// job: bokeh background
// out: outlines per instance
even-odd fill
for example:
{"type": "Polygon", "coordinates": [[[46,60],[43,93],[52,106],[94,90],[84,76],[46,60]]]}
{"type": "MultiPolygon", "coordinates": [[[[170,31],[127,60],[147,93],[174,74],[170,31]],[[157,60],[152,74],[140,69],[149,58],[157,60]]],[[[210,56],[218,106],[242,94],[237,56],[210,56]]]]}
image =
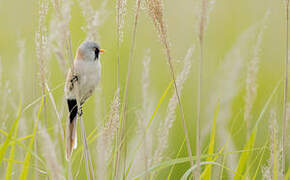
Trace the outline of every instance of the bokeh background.
{"type": "MultiPolygon", "coordinates": [[[[208,148],[215,108],[218,103],[220,107],[216,125],[215,153],[225,146],[224,154],[218,157],[218,161],[235,171],[240,154],[238,150],[243,150],[248,138],[247,134],[254,126],[274,88],[278,87],[265,111],[259,124],[256,139],[249,163],[247,175],[250,179],[258,171],[257,179],[262,179],[266,171],[271,165],[271,140],[273,136],[270,127],[275,126],[278,136],[277,140],[281,141],[283,90],[283,83],[278,83],[283,80],[285,52],[285,2],[281,0],[276,1],[266,0],[243,0],[237,1],[219,0],[210,5],[209,21],[206,28],[204,44],[203,87],[201,101],[201,129],[202,151],[205,155],[208,148]],[[255,55],[259,59],[253,68],[257,70],[255,83],[251,87],[257,86],[257,94],[250,112],[250,123],[248,127],[244,119],[247,76],[251,61],[255,55]],[[260,157],[264,145],[266,149],[264,155],[260,157]],[[258,48],[254,46],[260,41],[258,48]],[[272,123],[276,119],[276,126],[272,123]]],[[[1,60],[0,89],[0,129],[8,132],[16,118],[19,102],[24,108],[34,102],[20,117],[18,138],[31,135],[35,121],[35,112],[40,106],[41,86],[39,64],[36,55],[35,35],[38,29],[39,5],[38,0],[0,0],[0,56],[1,60]]],[[[127,142],[129,155],[140,141],[139,117],[137,112],[142,108],[142,77],[144,57],[150,57],[149,72],[149,85],[147,95],[149,115],[143,117],[150,117],[171,80],[166,57],[151,19],[146,10],[146,4],[142,3],[137,31],[133,62],[131,83],[129,87],[127,124],[129,125],[127,142]]],[[[164,2],[164,16],[167,26],[174,67],[177,75],[182,70],[184,59],[189,48],[194,48],[191,60],[191,68],[181,93],[181,100],[189,133],[191,147],[195,156],[197,107],[198,70],[199,64],[199,45],[197,37],[199,16],[199,0],[184,0],[180,1],[168,0],[164,2]]],[[[118,56],[116,14],[116,1],[90,1],[93,10],[103,12],[99,17],[101,24],[97,30],[100,46],[107,51],[101,57],[102,77],[99,87],[94,95],[84,105],[84,121],[87,134],[91,133],[96,127],[95,135],[101,131],[108,118],[111,105],[116,89],[116,60],[118,56]]],[[[63,89],[65,74],[62,70],[56,55],[48,43],[49,56],[45,59],[46,79],[62,118],[63,128],[66,128],[67,113],[63,89]]],[[[125,86],[128,62],[131,43],[136,1],[128,0],[123,29],[123,40],[120,47],[120,85],[122,96],[125,86]]],[[[68,179],[67,165],[57,132],[57,118],[50,100],[47,96],[46,123],[43,111],[39,120],[48,133],[55,148],[53,152],[59,161],[63,178],[68,179]]],[[[168,137],[169,141],[161,161],[188,156],[184,141],[184,135],[180,113],[177,107],[174,121],[168,137]]],[[[87,38],[87,32],[81,28],[87,25],[79,1],[73,0],[71,6],[71,17],[69,24],[73,53],[81,43],[87,38]]],[[[158,145],[158,128],[166,116],[168,103],[175,90],[171,87],[153,120],[150,131],[152,142],[151,154],[158,145]]],[[[76,179],[85,179],[85,165],[81,153],[73,155],[72,174],[76,179]]],[[[47,170],[33,157],[30,164],[28,177],[44,179],[52,174],[40,173],[47,170]]],[[[179,179],[190,166],[189,161],[175,165],[170,179],[179,179]]],[[[46,21],[48,39],[51,34],[61,32],[61,29],[51,29],[51,20],[55,11],[50,1],[46,21]]],[[[98,142],[98,137],[89,146],[96,174],[98,174],[98,142]]],[[[232,179],[232,174],[225,169],[221,178],[221,168],[215,166],[211,179],[232,179]]],[[[149,176],[153,179],[165,179],[171,170],[169,166],[149,176]]],[[[13,165],[12,179],[18,179],[24,163],[18,162],[13,165]]],[[[24,161],[26,150],[16,144],[15,160],[24,161]]],[[[39,136],[35,151],[46,163],[45,154],[41,149],[41,137],[39,136]]],[[[136,167],[143,162],[139,159],[128,178],[130,179],[145,170],[136,167]]],[[[0,177],[5,178],[8,161],[3,161],[0,166],[0,177]]],[[[288,133],[286,161],[286,173],[289,166],[289,130],[288,133]]],[[[6,136],[0,133],[0,144],[4,143],[6,136]]],[[[29,138],[21,142],[28,147],[29,138]]],[[[9,158],[9,148],[3,158],[9,158]]],[[[79,145],[82,143],[79,129],[79,145]]],[[[281,149],[281,143],[278,141],[278,149],[281,149]]],[[[39,134],[44,130],[39,129],[39,134]]],[[[106,171],[110,171],[111,165],[106,171]]]]}

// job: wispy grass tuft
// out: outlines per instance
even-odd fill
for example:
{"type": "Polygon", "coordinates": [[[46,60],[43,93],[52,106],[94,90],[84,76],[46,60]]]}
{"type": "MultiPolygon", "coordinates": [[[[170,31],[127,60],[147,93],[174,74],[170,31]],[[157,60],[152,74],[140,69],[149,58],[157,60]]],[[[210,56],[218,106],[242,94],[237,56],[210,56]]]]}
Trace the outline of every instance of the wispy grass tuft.
{"type": "MultiPolygon", "coordinates": [[[[48,11],[49,2],[47,0],[43,0],[39,2],[40,4],[38,24],[38,29],[35,35],[36,56],[38,61],[39,67],[39,72],[42,96],[45,96],[46,92],[46,87],[45,87],[47,72],[47,61],[49,58],[48,43],[47,32],[46,23],[45,21],[48,11]]],[[[43,109],[45,126],[47,127],[47,106],[46,97],[44,97],[44,105],[43,109]]]]}
{"type": "Polygon", "coordinates": [[[55,15],[54,13],[50,21],[50,31],[48,39],[49,39],[49,44],[50,50],[54,52],[56,56],[60,66],[64,74],[65,75],[66,75],[69,63],[66,59],[66,53],[65,55],[66,49],[66,45],[68,38],[69,35],[70,37],[70,32],[68,31],[69,23],[71,19],[71,8],[72,2],[69,0],[52,0],[52,4],[55,11],[55,15]]]}
{"type": "Polygon", "coordinates": [[[92,40],[97,42],[100,41],[99,28],[104,22],[106,18],[107,12],[106,14],[105,7],[107,3],[107,1],[106,0],[102,2],[101,7],[97,10],[93,10],[95,9],[90,2],[90,0],[82,0],[84,1],[79,1],[81,9],[82,9],[82,13],[85,18],[86,22],[86,26],[83,26],[82,28],[87,34],[86,40],[92,40]]]}
{"type": "MultiPolygon", "coordinates": [[[[178,102],[176,93],[175,92],[171,98],[170,98],[167,109],[167,113],[164,122],[161,123],[159,127],[157,138],[157,144],[158,144],[153,157],[153,163],[155,164],[161,162],[161,160],[165,158],[164,157],[163,155],[164,151],[168,145],[169,132],[176,118],[176,109],[178,105],[178,102]]],[[[191,63],[192,65],[191,59],[194,49],[195,48],[190,48],[187,52],[186,56],[183,61],[184,62],[182,71],[179,73],[176,79],[176,83],[178,90],[179,93],[181,93],[185,82],[186,81],[191,68],[191,63]]]]}
{"type": "Polygon", "coordinates": [[[169,40],[168,39],[166,23],[165,23],[163,15],[163,5],[162,0],[146,0],[147,8],[148,12],[151,17],[151,18],[159,36],[159,37],[164,49],[167,56],[167,61],[169,65],[169,68],[170,72],[173,82],[175,90],[179,108],[182,119],[183,127],[185,135],[188,156],[190,157],[190,162],[192,167],[194,165],[192,157],[192,152],[191,150],[189,137],[185,119],[183,109],[180,98],[176,81],[175,73],[174,71],[171,53],[170,48],[169,40]]]}
{"type": "Polygon", "coordinates": [[[108,178],[110,174],[107,170],[110,166],[111,161],[114,155],[114,150],[118,148],[117,144],[114,144],[119,127],[119,106],[120,108],[119,92],[115,92],[115,94],[110,108],[109,117],[103,128],[100,130],[102,133],[99,137],[97,148],[98,148],[98,178],[101,179],[106,179],[108,178]]]}
{"type": "Polygon", "coordinates": [[[39,129],[41,132],[39,133],[40,139],[41,140],[40,143],[41,151],[43,156],[46,160],[47,166],[51,175],[51,179],[54,179],[59,180],[64,178],[62,176],[63,172],[63,168],[60,161],[59,162],[59,157],[57,157],[58,151],[56,150],[57,148],[54,143],[47,131],[47,129],[42,127],[40,123],[39,125],[39,129]]]}
{"type": "MultiPolygon", "coordinates": [[[[116,82],[117,88],[116,92],[117,92],[118,99],[120,99],[120,53],[121,44],[123,40],[123,32],[124,20],[126,13],[127,7],[127,0],[116,0],[116,22],[117,28],[116,26],[117,40],[117,51],[116,72],[116,82]]],[[[117,149],[115,161],[115,171],[114,178],[119,178],[119,171],[121,159],[121,153],[122,153],[124,157],[123,162],[124,170],[126,165],[126,163],[125,159],[126,155],[126,144],[125,137],[126,119],[121,119],[122,115],[119,115],[120,127],[117,134],[116,143],[116,144],[118,148],[120,144],[120,149],[117,149]],[[124,143],[120,142],[124,141],[124,143]]],[[[120,114],[120,107],[118,111],[120,114]]],[[[126,104],[122,105],[125,106],[125,105],[126,104]]],[[[125,109],[125,107],[122,108],[125,109]]]]}
{"type": "Polygon", "coordinates": [[[263,38],[263,35],[266,28],[266,22],[268,18],[270,11],[267,11],[267,12],[262,22],[262,25],[257,35],[256,41],[253,47],[253,54],[248,64],[247,74],[246,81],[246,87],[245,104],[244,119],[247,125],[248,135],[249,138],[251,131],[250,120],[251,122],[251,113],[253,105],[256,99],[257,93],[257,77],[259,69],[260,58],[259,55],[261,50],[261,46],[263,38]]]}

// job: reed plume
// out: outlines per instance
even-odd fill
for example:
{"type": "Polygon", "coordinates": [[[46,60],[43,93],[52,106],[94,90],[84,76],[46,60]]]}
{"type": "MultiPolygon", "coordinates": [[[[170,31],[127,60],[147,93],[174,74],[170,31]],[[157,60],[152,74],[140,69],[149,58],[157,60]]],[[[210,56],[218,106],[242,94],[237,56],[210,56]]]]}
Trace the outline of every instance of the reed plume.
{"type": "Polygon", "coordinates": [[[281,179],[282,176],[280,164],[282,148],[281,150],[281,148],[278,135],[277,113],[276,113],[275,109],[271,109],[270,114],[269,124],[270,138],[270,157],[267,162],[267,165],[262,168],[263,175],[264,179],[281,179]]]}
{"type": "MultiPolygon", "coordinates": [[[[49,4],[47,0],[45,0],[38,2],[40,3],[39,12],[38,29],[35,35],[36,56],[39,66],[39,73],[41,85],[41,92],[43,96],[45,96],[46,92],[45,87],[46,80],[47,68],[46,67],[48,62],[49,56],[48,45],[47,30],[45,22],[45,19],[47,15],[48,11],[48,6],[49,4]]],[[[47,108],[46,97],[44,97],[44,117],[45,124],[47,127],[47,108]]]]}
{"type": "MultiPolygon", "coordinates": [[[[158,145],[155,151],[153,158],[153,163],[157,164],[158,163],[163,159],[163,155],[164,151],[168,145],[169,133],[170,130],[176,118],[176,109],[178,105],[178,101],[176,93],[176,91],[171,98],[170,98],[167,109],[167,113],[164,122],[160,124],[157,137],[157,143],[158,145]]],[[[192,48],[188,49],[187,53],[183,61],[184,62],[182,71],[179,73],[176,79],[176,83],[178,90],[179,93],[181,93],[185,82],[186,81],[191,68],[191,63],[192,65],[191,59],[194,49],[195,48],[192,48]]]]}
{"type": "Polygon", "coordinates": [[[103,128],[101,130],[102,133],[99,139],[97,147],[98,147],[98,178],[101,179],[106,179],[106,170],[110,165],[110,158],[113,158],[114,145],[116,149],[118,144],[114,144],[119,127],[119,111],[120,105],[119,92],[116,91],[113,100],[111,104],[108,120],[105,124],[103,128]]]}
{"type": "Polygon", "coordinates": [[[52,2],[55,12],[52,16],[51,20],[50,21],[50,27],[49,42],[50,48],[55,54],[57,58],[59,64],[62,70],[64,75],[66,75],[69,67],[69,62],[67,62],[66,58],[67,58],[65,53],[66,51],[66,44],[70,35],[70,33],[68,29],[70,20],[71,20],[71,8],[72,2],[69,0],[53,0],[52,2]]]}
{"type": "MultiPolygon", "coordinates": [[[[127,0],[116,0],[116,12],[117,36],[117,53],[116,70],[117,88],[116,92],[117,92],[118,99],[120,99],[120,67],[119,69],[120,63],[120,49],[123,38],[123,33],[122,29],[124,24],[124,20],[126,13],[126,8],[127,0]]],[[[125,143],[122,143],[116,153],[115,171],[114,178],[118,178],[119,174],[120,160],[120,153],[124,152],[123,153],[124,158],[123,162],[125,170],[126,144],[126,142],[124,139],[125,137],[126,119],[122,119],[122,122],[121,120],[119,115],[120,126],[120,130],[118,129],[117,137],[116,140],[116,144],[118,148],[121,141],[124,141],[125,143]],[[125,151],[122,151],[124,147],[125,151]]],[[[120,107],[117,112],[120,113],[120,107]]]]}
{"type": "Polygon", "coordinates": [[[270,11],[267,11],[267,12],[262,22],[262,25],[259,30],[256,41],[253,47],[253,54],[248,64],[247,74],[246,81],[246,87],[245,104],[244,119],[247,125],[247,127],[248,133],[247,131],[248,138],[250,137],[251,129],[250,123],[251,117],[251,111],[257,95],[257,77],[259,69],[260,58],[259,55],[261,50],[261,46],[263,38],[263,36],[266,26],[266,21],[268,18],[270,11]]]}

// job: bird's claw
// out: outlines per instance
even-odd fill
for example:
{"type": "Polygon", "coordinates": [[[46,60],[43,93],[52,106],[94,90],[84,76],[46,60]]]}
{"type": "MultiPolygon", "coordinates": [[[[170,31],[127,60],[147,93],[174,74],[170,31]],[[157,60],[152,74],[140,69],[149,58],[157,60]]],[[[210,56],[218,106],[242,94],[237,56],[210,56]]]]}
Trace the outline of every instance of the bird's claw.
{"type": "Polygon", "coordinates": [[[78,115],[81,116],[83,115],[83,112],[81,108],[78,110],[78,115]]]}

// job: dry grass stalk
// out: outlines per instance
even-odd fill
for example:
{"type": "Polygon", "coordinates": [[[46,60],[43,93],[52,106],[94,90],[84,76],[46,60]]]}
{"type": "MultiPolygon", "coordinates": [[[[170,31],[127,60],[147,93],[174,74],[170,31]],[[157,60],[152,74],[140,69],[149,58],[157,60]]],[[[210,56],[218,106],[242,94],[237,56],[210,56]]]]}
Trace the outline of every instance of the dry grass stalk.
{"type": "MultiPolygon", "coordinates": [[[[149,157],[151,157],[152,147],[152,132],[150,127],[146,132],[146,127],[150,118],[151,112],[153,111],[151,108],[149,94],[148,96],[149,89],[148,89],[150,82],[150,67],[151,57],[149,56],[150,52],[149,50],[150,49],[146,50],[146,54],[143,60],[143,71],[142,75],[141,84],[142,90],[141,88],[142,98],[142,107],[138,112],[137,110],[136,114],[138,118],[138,130],[137,134],[141,136],[142,146],[143,148],[139,151],[138,152],[136,161],[135,159],[136,164],[133,166],[136,173],[141,171],[139,170],[143,170],[147,171],[149,166],[150,166],[149,157]]],[[[147,179],[150,177],[147,175],[145,175],[145,179],[147,179]]]]}
{"type": "MultiPolygon", "coordinates": [[[[176,91],[170,99],[169,102],[167,109],[167,113],[164,122],[160,124],[158,133],[157,137],[158,137],[157,143],[158,145],[153,157],[153,161],[155,164],[161,162],[162,158],[163,160],[163,155],[164,151],[168,145],[169,133],[170,130],[176,118],[176,109],[178,105],[178,101],[176,93],[176,91]]],[[[190,48],[187,52],[186,56],[183,62],[184,62],[182,71],[181,71],[177,77],[176,82],[178,88],[178,92],[181,93],[184,84],[187,79],[188,75],[190,71],[191,65],[192,64],[191,59],[193,52],[194,48],[190,48]]]]}
{"type": "Polygon", "coordinates": [[[98,145],[98,175],[99,179],[106,179],[105,173],[107,168],[109,165],[109,161],[113,154],[112,155],[114,148],[114,141],[116,138],[117,133],[119,128],[119,116],[120,102],[118,89],[115,93],[111,106],[111,107],[108,120],[105,125],[101,137],[99,138],[98,145]]]}
{"type": "MultiPolygon", "coordinates": [[[[45,24],[45,20],[48,10],[48,6],[49,4],[47,0],[44,0],[39,2],[40,3],[38,27],[38,29],[35,36],[36,54],[37,59],[39,64],[39,69],[40,79],[41,85],[42,95],[45,96],[46,92],[45,87],[47,70],[46,66],[47,64],[47,60],[49,59],[48,42],[47,33],[47,29],[45,24]]],[[[47,108],[46,97],[44,97],[44,106],[43,108],[45,124],[47,127],[47,108]]]]}
{"type": "Polygon", "coordinates": [[[166,25],[163,18],[163,4],[161,0],[146,0],[147,7],[149,14],[151,17],[156,28],[161,42],[163,46],[167,56],[167,61],[169,65],[170,74],[171,74],[175,90],[179,108],[182,119],[183,127],[185,135],[186,142],[188,154],[190,161],[191,166],[192,168],[194,164],[193,162],[192,153],[190,145],[189,137],[187,128],[183,111],[183,109],[180,98],[175,78],[174,68],[173,67],[171,54],[170,47],[167,35],[167,30],[166,25]]]}
{"type": "Polygon", "coordinates": [[[126,117],[126,113],[128,90],[130,82],[131,66],[132,66],[133,56],[135,45],[136,34],[138,21],[140,7],[141,5],[141,0],[137,0],[136,2],[135,15],[134,26],[133,24],[132,40],[130,50],[128,65],[128,69],[127,73],[126,84],[125,88],[124,99],[123,103],[124,103],[123,113],[122,113],[124,117],[122,118],[125,119],[126,117]]]}
{"type": "Polygon", "coordinates": [[[127,0],[116,0],[116,9],[117,17],[116,21],[117,25],[117,36],[118,44],[120,45],[121,41],[122,43],[123,37],[123,33],[122,29],[124,24],[124,20],[126,13],[126,6],[127,0]]]}
{"type": "Polygon", "coordinates": [[[244,119],[247,125],[248,134],[248,138],[250,137],[251,129],[250,125],[251,115],[252,108],[257,95],[257,76],[259,69],[259,65],[260,59],[259,54],[261,50],[261,46],[263,38],[263,36],[266,26],[265,22],[268,18],[269,14],[269,11],[267,11],[262,24],[263,24],[259,31],[257,35],[257,38],[255,44],[253,48],[253,54],[248,65],[246,81],[246,87],[245,104],[244,119]]]}
{"type": "MultiPolygon", "coordinates": [[[[197,114],[196,133],[196,155],[197,159],[196,164],[197,164],[196,173],[196,179],[200,179],[200,158],[201,152],[200,148],[201,148],[200,135],[200,131],[201,111],[201,102],[203,87],[202,88],[203,84],[202,85],[203,79],[203,71],[204,51],[204,36],[206,29],[207,23],[208,23],[210,8],[208,0],[202,0],[200,16],[199,27],[198,33],[198,37],[200,48],[200,53],[199,70],[198,87],[198,91],[197,110],[197,114]]],[[[215,1],[211,1],[212,5],[215,1]]]]}
{"type": "Polygon", "coordinates": [[[54,98],[47,83],[45,83],[46,88],[49,94],[49,97],[51,101],[53,107],[57,117],[58,123],[58,127],[60,132],[63,148],[65,144],[64,137],[64,131],[62,125],[60,113],[58,112],[54,98]]]}
{"type": "Polygon", "coordinates": [[[287,130],[287,116],[286,118],[287,99],[288,93],[287,95],[288,85],[288,54],[289,56],[288,49],[288,33],[289,15],[289,0],[285,0],[286,22],[285,20],[286,30],[286,36],[285,40],[286,44],[285,60],[284,71],[284,93],[283,108],[283,112],[282,131],[282,179],[284,179],[285,173],[285,161],[287,149],[286,145],[287,141],[287,134],[286,136],[287,130]]]}
{"type": "Polygon", "coordinates": [[[270,157],[268,161],[267,165],[262,168],[263,176],[264,179],[281,179],[282,175],[280,165],[281,154],[281,150],[279,140],[278,131],[277,116],[276,111],[272,109],[270,113],[270,128],[269,126],[270,134],[270,157]]]}
{"type": "MultiPolygon", "coordinates": [[[[122,29],[124,24],[124,20],[126,13],[126,6],[127,0],[116,0],[116,11],[117,17],[116,15],[117,33],[117,74],[116,72],[117,80],[117,90],[118,94],[117,95],[120,100],[120,79],[119,81],[120,75],[119,71],[120,57],[120,48],[123,38],[123,33],[122,29]]],[[[116,143],[118,148],[119,141],[120,142],[124,141],[125,143],[123,144],[125,145],[121,145],[119,150],[117,150],[115,168],[115,173],[114,178],[117,178],[118,180],[118,175],[120,163],[120,152],[122,152],[123,147],[125,150],[123,154],[124,154],[124,157],[126,156],[126,141],[125,141],[124,140],[125,136],[125,129],[126,125],[125,122],[125,118],[122,123],[121,121],[120,124],[120,134],[121,135],[117,134],[116,143]]],[[[125,159],[127,158],[124,158],[124,169],[125,169],[125,159]]],[[[120,112],[120,109],[117,111],[120,112]]],[[[120,121],[120,117],[119,115],[119,119],[120,121]]]]}
{"type": "Polygon", "coordinates": [[[271,132],[271,161],[270,159],[271,165],[272,179],[280,179],[282,174],[280,170],[279,164],[281,157],[281,151],[278,135],[278,130],[277,117],[276,112],[272,110],[271,113],[270,118],[271,116],[271,124],[270,128],[271,132]]]}
{"type": "Polygon", "coordinates": [[[115,93],[114,98],[112,103],[109,117],[109,121],[105,124],[104,135],[106,142],[110,149],[107,149],[107,152],[111,153],[113,149],[112,150],[113,142],[114,138],[117,132],[117,130],[119,127],[119,120],[120,118],[119,116],[120,102],[118,89],[115,93]]]}
{"type": "Polygon", "coordinates": [[[106,15],[105,7],[107,3],[107,1],[103,1],[100,9],[96,11],[93,7],[90,2],[90,0],[82,0],[84,1],[79,1],[81,9],[82,9],[82,13],[85,18],[87,25],[81,28],[86,32],[87,32],[87,36],[86,40],[92,40],[97,42],[100,41],[99,33],[98,30],[100,26],[104,23],[106,15]]]}
{"type": "Polygon", "coordinates": [[[59,158],[55,155],[57,155],[55,144],[54,145],[53,141],[47,131],[47,129],[40,126],[39,128],[41,132],[39,134],[42,140],[40,143],[41,151],[47,163],[47,167],[49,168],[49,172],[51,173],[52,179],[54,179],[59,180],[65,178],[62,176],[63,170],[63,168],[58,160],[59,158]]]}
{"type": "MultiPolygon", "coordinates": [[[[129,56],[128,67],[127,73],[126,82],[124,93],[123,106],[122,117],[122,121],[125,123],[122,123],[122,131],[124,131],[126,127],[126,122],[125,124],[127,112],[128,89],[130,84],[131,67],[133,62],[133,56],[135,45],[136,34],[138,21],[140,8],[141,4],[141,0],[136,0],[135,15],[134,25],[133,26],[132,39],[129,56]]],[[[117,3],[117,12],[118,36],[118,51],[119,53],[120,44],[120,43],[122,40],[122,34],[121,29],[123,25],[124,18],[125,14],[126,8],[125,10],[126,0],[118,0],[117,3]]],[[[126,156],[126,146],[125,148],[125,158],[126,156]]],[[[118,65],[119,63],[119,54],[118,55],[118,65]]],[[[124,136],[124,132],[122,132],[122,137],[124,136]]]]}
{"type": "MultiPolygon", "coordinates": [[[[45,22],[45,18],[46,18],[48,12],[48,8],[49,4],[47,0],[41,0],[43,1],[39,1],[39,8],[38,15],[39,13],[38,25],[38,29],[36,32],[35,36],[36,56],[39,66],[39,71],[41,87],[41,92],[44,99],[43,105],[44,121],[45,127],[47,127],[47,104],[46,95],[45,97],[46,92],[45,87],[47,70],[46,65],[47,65],[47,61],[49,58],[49,54],[47,46],[47,30],[45,22]]],[[[38,144],[37,134],[35,135],[34,152],[38,152],[37,144],[38,144]]],[[[37,167],[38,165],[38,160],[35,160],[35,163],[37,167]]],[[[38,179],[37,173],[36,175],[35,173],[36,179],[38,179]]]]}

